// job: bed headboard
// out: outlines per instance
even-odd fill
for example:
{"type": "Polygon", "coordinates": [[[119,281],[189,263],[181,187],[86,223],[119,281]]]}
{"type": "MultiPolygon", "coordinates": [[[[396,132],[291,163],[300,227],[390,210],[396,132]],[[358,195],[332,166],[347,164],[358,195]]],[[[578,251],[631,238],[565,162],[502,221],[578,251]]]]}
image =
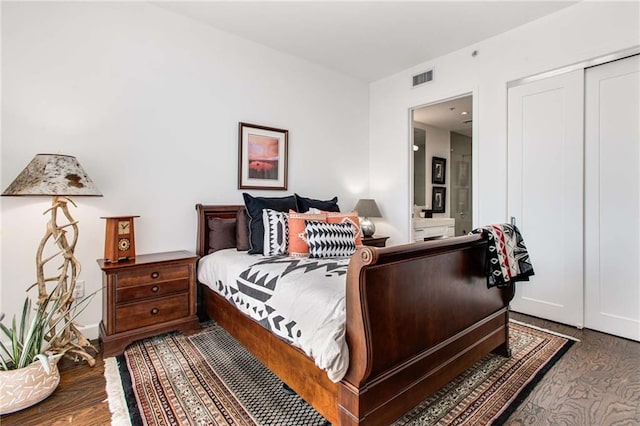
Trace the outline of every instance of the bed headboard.
{"type": "Polygon", "coordinates": [[[209,227],[209,219],[214,217],[223,218],[231,218],[235,219],[239,210],[243,210],[246,206],[242,205],[210,205],[196,204],[196,208],[198,217],[197,228],[197,254],[200,256],[204,256],[208,254],[208,250],[210,245],[211,231],[209,227]]]}

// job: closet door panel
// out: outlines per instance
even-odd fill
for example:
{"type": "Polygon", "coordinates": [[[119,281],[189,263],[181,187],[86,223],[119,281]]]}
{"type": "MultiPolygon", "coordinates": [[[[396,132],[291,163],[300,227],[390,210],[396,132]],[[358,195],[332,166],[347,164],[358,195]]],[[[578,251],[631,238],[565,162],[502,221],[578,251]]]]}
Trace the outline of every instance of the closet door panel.
{"type": "Polygon", "coordinates": [[[585,275],[585,326],[635,340],[640,340],[640,141],[640,58],[636,56],[588,69],[585,78],[585,275]]]}
{"type": "Polygon", "coordinates": [[[508,92],[508,215],[515,217],[530,254],[535,273],[530,282],[517,283],[515,299],[511,303],[512,310],[580,327],[583,323],[583,96],[584,72],[580,70],[510,88],[508,92]]]}

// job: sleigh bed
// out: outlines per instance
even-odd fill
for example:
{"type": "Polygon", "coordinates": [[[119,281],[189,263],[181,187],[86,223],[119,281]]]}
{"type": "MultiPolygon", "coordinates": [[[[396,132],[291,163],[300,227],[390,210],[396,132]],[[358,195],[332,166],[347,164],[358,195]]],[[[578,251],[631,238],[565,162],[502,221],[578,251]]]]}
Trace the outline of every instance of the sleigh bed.
{"type": "MultiPolygon", "coordinates": [[[[205,285],[199,284],[200,311],[216,321],[258,358],[262,363],[334,425],[388,425],[491,351],[508,357],[508,305],[513,296],[513,288],[488,288],[484,268],[487,243],[479,234],[383,248],[360,247],[349,261],[346,276],[346,341],[348,348],[348,368],[343,379],[335,383],[303,352],[269,331],[240,311],[222,296],[205,285]]],[[[200,256],[208,255],[211,240],[217,237],[209,226],[211,218],[235,219],[241,205],[213,206],[197,204],[198,217],[197,251],[200,256]]]]}

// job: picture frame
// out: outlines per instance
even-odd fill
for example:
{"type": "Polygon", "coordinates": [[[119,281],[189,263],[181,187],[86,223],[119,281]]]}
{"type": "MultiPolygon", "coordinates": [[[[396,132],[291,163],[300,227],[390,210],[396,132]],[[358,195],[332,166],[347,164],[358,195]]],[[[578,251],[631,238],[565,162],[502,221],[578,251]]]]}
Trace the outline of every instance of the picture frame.
{"type": "Polygon", "coordinates": [[[238,181],[238,189],[254,189],[287,190],[288,181],[288,130],[240,122],[239,126],[238,181]]]}
{"type": "Polygon", "coordinates": [[[439,157],[432,157],[432,184],[445,184],[446,166],[446,159],[439,157]]]}
{"type": "Polygon", "coordinates": [[[432,187],[432,213],[444,213],[446,204],[446,187],[432,187]]]}

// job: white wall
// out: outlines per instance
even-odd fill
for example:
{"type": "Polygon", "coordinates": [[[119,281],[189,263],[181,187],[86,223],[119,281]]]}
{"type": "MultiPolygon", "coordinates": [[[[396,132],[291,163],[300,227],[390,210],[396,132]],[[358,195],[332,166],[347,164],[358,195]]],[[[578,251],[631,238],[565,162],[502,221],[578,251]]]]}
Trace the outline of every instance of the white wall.
{"type": "Polygon", "coordinates": [[[445,185],[435,185],[436,186],[446,186],[445,213],[433,213],[434,218],[446,218],[450,217],[450,193],[449,189],[450,177],[450,134],[449,130],[445,130],[418,122],[414,121],[412,126],[425,130],[425,148],[423,152],[425,157],[425,193],[426,209],[432,209],[432,189],[434,184],[432,182],[432,157],[446,158],[445,181],[445,185]]]}
{"type": "Polygon", "coordinates": [[[410,108],[467,93],[473,92],[474,106],[474,156],[474,225],[506,221],[506,164],[507,82],[635,46],[640,43],[639,2],[582,2],[556,13],[483,42],[438,58],[371,84],[370,95],[370,171],[371,197],[376,199],[385,217],[385,225],[378,225],[378,233],[391,236],[390,244],[410,241],[410,162],[411,148],[409,144],[410,108]],[[434,68],[434,81],[420,88],[410,89],[411,76],[429,68],[434,68]],[[478,56],[471,57],[472,50],[478,50],[478,56]]]}
{"type": "MultiPolygon", "coordinates": [[[[132,214],[142,216],[136,220],[136,247],[138,253],[195,249],[196,221],[194,205],[199,202],[215,204],[242,203],[241,191],[237,189],[238,121],[289,129],[289,191],[252,191],[256,195],[279,196],[295,193],[325,199],[338,194],[343,210],[352,209],[359,197],[368,195],[368,148],[368,86],[362,82],[216,30],[147,3],[138,2],[102,3],[2,3],[2,110],[1,183],[2,191],[38,152],[74,154],[105,196],[101,198],[76,198],[72,214],[80,221],[80,239],[76,250],[89,291],[99,288],[102,274],[94,260],[103,256],[105,222],[99,217],[132,214]]],[[[23,302],[26,287],[35,281],[35,250],[44,233],[47,218],[41,214],[50,204],[49,198],[7,197],[2,199],[0,311],[12,315],[23,302]]],[[[99,296],[81,319],[89,338],[96,337],[102,309],[99,296]]]]}

